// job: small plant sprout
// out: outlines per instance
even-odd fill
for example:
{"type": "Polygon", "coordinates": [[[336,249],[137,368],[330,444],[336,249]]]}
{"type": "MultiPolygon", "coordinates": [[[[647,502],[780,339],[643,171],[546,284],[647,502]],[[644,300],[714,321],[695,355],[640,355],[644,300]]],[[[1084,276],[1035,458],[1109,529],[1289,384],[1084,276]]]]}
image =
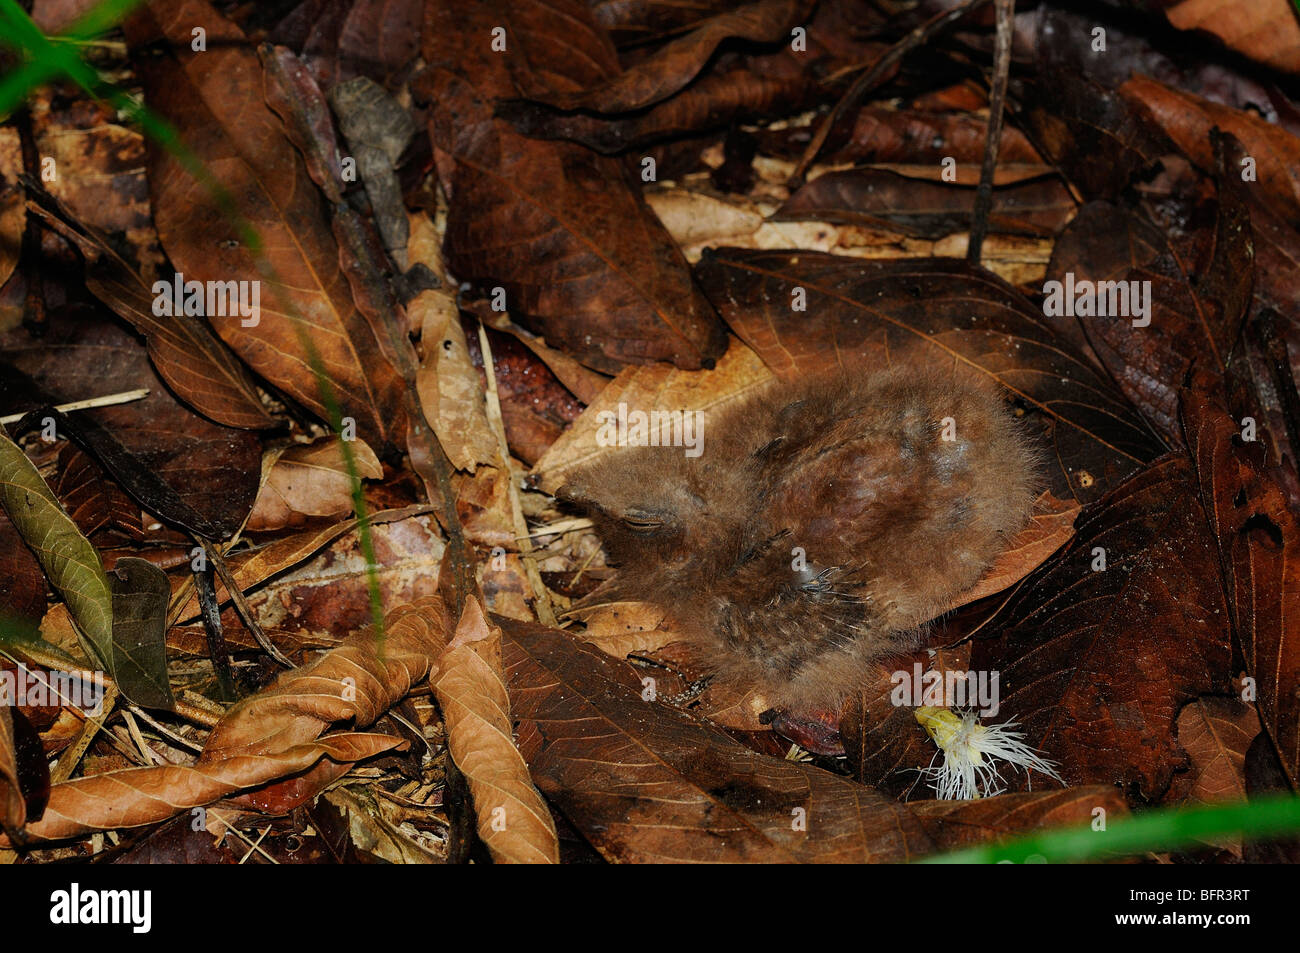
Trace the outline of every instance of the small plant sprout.
{"type": "Polygon", "coordinates": [[[1015,722],[986,726],[980,724],[974,711],[957,712],[941,707],[921,706],[916,709],[915,716],[939,748],[930,765],[920,773],[930,781],[938,799],[965,800],[997,795],[1006,789],[995,762],[1003,761],[1026,770],[1032,769],[1062,783],[1055,764],[1045,759],[1024,743],[1024,733],[1013,730],[1015,722]],[[936,766],[935,761],[941,757],[943,761],[936,766]]]}

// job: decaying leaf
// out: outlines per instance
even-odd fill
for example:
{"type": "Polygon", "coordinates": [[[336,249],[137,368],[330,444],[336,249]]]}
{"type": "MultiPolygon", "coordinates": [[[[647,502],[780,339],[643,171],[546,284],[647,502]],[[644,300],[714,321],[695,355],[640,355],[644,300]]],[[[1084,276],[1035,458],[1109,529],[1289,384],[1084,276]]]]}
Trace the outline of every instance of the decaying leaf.
{"type": "Polygon", "coordinates": [[[1030,746],[1059,763],[1069,784],[1110,783],[1136,786],[1145,797],[1159,797],[1186,760],[1172,730],[1178,708],[1193,697],[1225,689],[1230,675],[1230,622],[1214,543],[1195,489],[1195,475],[1185,457],[1170,454],[1134,475],[1078,516],[1072,541],[1019,588],[994,623],[996,637],[975,639],[971,667],[976,671],[1000,672],[1001,708],[999,719],[1021,722],[1030,746]]]}

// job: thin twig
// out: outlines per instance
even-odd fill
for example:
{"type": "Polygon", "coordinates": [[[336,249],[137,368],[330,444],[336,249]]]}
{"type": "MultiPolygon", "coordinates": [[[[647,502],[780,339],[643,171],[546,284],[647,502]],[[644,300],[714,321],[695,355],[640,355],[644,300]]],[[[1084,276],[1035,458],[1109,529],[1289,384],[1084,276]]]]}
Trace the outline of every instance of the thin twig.
{"type": "MultiPolygon", "coordinates": [[[[501,413],[494,366],[490,344],[484,325],[480,321],[478,327],[479,339],[487,381],[487,414],[496,436],[503,469],[508,481],[508,497],[510,502],[512,519],[521,556],[526,557],[534,551],[524,516],[521,502],[511,466],[503,419],[501,413]]],[[[534,607],[539,621],[548,626],[556,626],[557,622],[547,589],[534,562],[524,558],[523,563],[525,572],[535,596],[534,607]]]]}
{"type": "Polygon", "coordinates": [[[155,730],[167,738],[174,744],[200,754],[203,749],[201,744],[185,738],[163,725],[138,706],[131,705],[130,710],[134,715],[144,721],[155,730]]]}
{"type": "Polygon", "coordinates": [[[1009,75],[1014,23],[1014,0],[994,0],[996,15],[996,34],[988,126],[980,180],[975,199],[968,244],[967,261],[973,264],[979,264],[984,239],[987,233],[989,216],[992,206],[994,175],[1001,134],[1009,75]]]}
{"type": "Polygon", "coordinates": [[[219,548],[201,537],[194,536],[203,548],[226,589],[241,619],[260,647],[279,664],[291,669],[297,667],[268,638],[257,621],[238,583],[229,569],[219,548]]]}
{"type": "MultiPolygon", "coordinates": [[[[148,396],[151,391],[142,388],[55,405],[53,409],[65,413],[79,410],[118,405],[142,399],[148,396]]],[[[0,417],[0,424],[10,424],[19,422],[25,415],[20,413],[0,417]]]]}

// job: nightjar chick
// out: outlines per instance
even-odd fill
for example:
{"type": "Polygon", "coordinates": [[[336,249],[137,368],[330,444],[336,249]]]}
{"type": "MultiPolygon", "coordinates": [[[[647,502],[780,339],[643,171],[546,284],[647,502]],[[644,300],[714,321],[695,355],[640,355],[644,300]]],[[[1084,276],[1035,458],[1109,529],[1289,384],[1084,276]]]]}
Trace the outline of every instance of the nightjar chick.
{"type": "Polygon", "coordinates": [[[599,595],[657,604],[721,680],[740,690],[756,689],[772,707],[832,707],[869,678],[876,659],[917,645],[921,627],[977,581],[1011,538],[1027,524],[1036,494],[1038,458],[995,386],[970,371],[900,368],[777,384],[704,418],[704,453],[690,458],[678,447],[632,447],[613,451],[562,486],[558,495],[583,507],[593,519],[617,576],[599,595]]]}

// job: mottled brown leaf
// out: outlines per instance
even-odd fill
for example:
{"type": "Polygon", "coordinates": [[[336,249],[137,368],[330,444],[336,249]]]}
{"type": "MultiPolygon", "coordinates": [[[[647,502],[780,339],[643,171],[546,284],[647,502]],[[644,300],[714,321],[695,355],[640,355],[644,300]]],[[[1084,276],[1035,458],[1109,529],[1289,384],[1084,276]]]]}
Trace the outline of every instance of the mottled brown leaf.
{"type": "MultiPolygon", "coordinates": [[[[1153,126],[1166,135],[1205,172],[1214,172],[1216,164],[1210,130],[1216,127],[1238,140],[1255,163],[1256,183],[1243,183],[1245,187],[1261,189],[1273,204],[1293,221],[1300,215],[1300,139],[1279,125],[1268,121],[1249,111],[1231,108],[1171,87],[1145,76],[1136,75],[1117,91],[1124,101],[1151,118],[1153,126]]],[[[1230,170],[1240,180],[1243,168],[1239,163],[1230,170]]]]}

